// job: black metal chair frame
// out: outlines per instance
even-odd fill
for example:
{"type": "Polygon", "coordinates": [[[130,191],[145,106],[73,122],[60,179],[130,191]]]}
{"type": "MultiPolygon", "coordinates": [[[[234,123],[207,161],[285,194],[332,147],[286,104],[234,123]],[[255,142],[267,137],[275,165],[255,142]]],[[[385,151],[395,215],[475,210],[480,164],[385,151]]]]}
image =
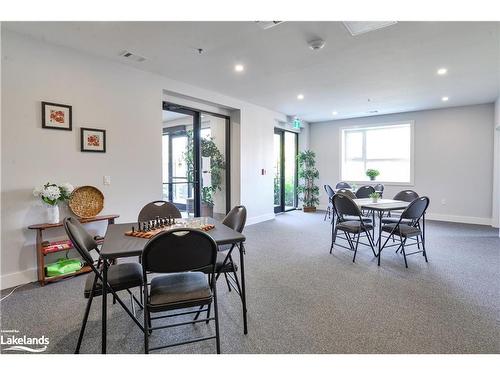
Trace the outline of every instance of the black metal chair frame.
{"type": "Polygon", "coordinates": [[[371,236],[369,227],[367,228],[361,216],[361,211],[354,201],[349,197],[345,195],[340,194],[336,194],[332,199],[333,203],[333,208],[335,215],[336,219],[335,223],[332,223],[332,238],[330,250],[331,255],[333,250],[334,245],[341,247],[354,252],[353,259],[353,263],[355,260],[359,244],[365,245],[370,247],[375,257],[377,257],[377,253],[375,251],[375,247],[373,239],[371,236]],[[340,195],[344,198],[349,200],[356,209],[356,215],[353,214],[352,216],[358,216],[360,224],[362,231],[357,234],[353,234],[351,239],[351,234],[346,231],[341,229],[349,246],[349,247],[336,243],[338,227],[336,226],[346,220],[343,219],[344,213],[339,213],[337,208],[335,204],[335,197],[340,195]],[[361,235],[365,235],[368,240],[368,244],[360,241],[361,235]]]}
{"type": "MultiPolygon", "coordinates": [[[[145,353],[147,354],[151,351],[203,341],[214,339],[216,340],[216,348],[217,354],[220,354],[220,344],[219,323],[216,284],[216,254],[213,260],[212,272],[208,276],[208,281],[212,294],[212,299],[214,306],[214,317],[209,317],[211,304],[206,308],[202,308],[206,305],[201,305],[199,310],[193,310],[152,317],[147,305],[148,297],[148,287],[143,288],[144,298],[144,343],[145,353]],[[207,324],[211,321],[215,321],[215,335],[207,336],[160,346],[154,347],[149,347],[149,336],[153,331],[158,330],[176,327],[203,322],[207,324]],[[187,321],[153,327],[151,322],[154,320],[187,315],[191,315],[195,314],[194,319],[187,321]],[[204,319],[198,319],[200,313],[206,311],[208,316],[204,319]]],[[[166,236],[178,232],[188,232],[190,231],[199,232],[205,235],[213,241],[209,235],[197,229],[179,228],[164,232],[152,238],[150,241],[161,236],[166,236]]],[[[145,285],[150,285],[147,281],[147,277],[150,273],[143,264],[143,274],[145,285]]],[[[187,308],[185,307],[168,309],[163,311],[173,311],[187,308]]],[[[217,246],[214,241],[215,249],[217,246]]],[[[197,271],[197,269],[193,269],[192,271],[197,271]]],[[[192,307],[198,307],[195,305],[192,307]]]]}
{"type": "MultiPolygon", "coordinates": [[[[81,248],[68,227],[67,222],[74,219],[68,217],[63,220],[64,227],[68,236],[72,242],[75,248],[82,257],[84,259],[95,275],[92,287],[90,291],[81,326],[77,344],[74,354],[79,354],[80,349],[87,323],[90,310],[94,296],[101,292],[102,288],[96,288],[98,279],[103,284],[102,270],[101,268],[102,262],[106,261],[101,258],[99,250],[96,243],[96,246],[89,250],[94,250],[100,255],[96,266],[89,253],[85,249],[81,248]]],[[[113,304],[117,301],[140,329],[144,332],[144,328],[140,323],[135,316],[135,311],[134,300],[142,310],[144,307],[142,304],[129,289],[125,289],[129,294],[131,299],[132,313],[112,288],[108,281],[107,283],[107,293],[111,293],[113,296],[113,304]]]]}
{"type": "Polygon", "coordinates": [[[333,210],[333,205],[332,198],[335,193],[334,192],[330,185],[326,184],[324,185],[324,189],[328,196],[328,203],[327,208],[325,214],[324,221],[326,221],[327,215],[329,219],[333,220],[332,214],[333,210]],[[333,192],[333,196],[332,194],[333,192]]]}
{"type": "Polygon", "coordinates": [[[402,213],[397,223],[388,235],[384,235],[380,236],[386,240],[381,247],[378,256],[378,265],[380,265],[381,253],[384,248],[394,247],[397,246],[396,252],[397,254],[400,250],[404,257],[405,267],[408,268],[407,257],[408,256],[420,253],[424,256],[426,262],[428,262],[427,253],[425,247],[425,213],[429,204],[429,198],[424,196],[417,198],[413,201],[410,204],[402,213]],[[418,218],[411,218],[411,223],[409,224],[402,223],[402,220],[406,218],[406,213],[414,203],[420,200],[426,200],[426,204],[424,209],[418,218]],[[400,230],[400,225],[402,224],[417,228],[420,233],[415,236],[403,236],[400,230]],[[406,254],[405,248],[411,246],[416,246],[420,250],[406,254]],[[399,244],[386,245],[390,238],[395,242],[395,236],[399,237],[399,244]],[[407,239],[412,239],[412,237],[416,237],[413,242],[407,243],[407,239]],[[422,249],[419,247],[422,246],[422,249]]]}

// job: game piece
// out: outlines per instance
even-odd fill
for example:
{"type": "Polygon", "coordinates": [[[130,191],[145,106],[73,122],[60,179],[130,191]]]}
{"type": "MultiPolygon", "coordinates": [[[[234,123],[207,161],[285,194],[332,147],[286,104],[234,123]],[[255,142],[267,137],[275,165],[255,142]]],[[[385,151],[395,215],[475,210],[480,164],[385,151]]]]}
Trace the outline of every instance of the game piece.
{"type": "Polygon", "coordinates": [[[133,225],[132,227],[132,233],[134,233],[135,232],[134,227],[133,225]]]}

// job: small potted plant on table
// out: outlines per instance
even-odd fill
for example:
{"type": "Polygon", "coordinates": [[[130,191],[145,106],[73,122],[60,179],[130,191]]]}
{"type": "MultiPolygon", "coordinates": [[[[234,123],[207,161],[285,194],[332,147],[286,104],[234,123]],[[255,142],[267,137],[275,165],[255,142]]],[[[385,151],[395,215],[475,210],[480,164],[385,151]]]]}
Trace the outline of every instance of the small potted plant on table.
{"type": "Polygon", "coordinates": [[[373,203],[377,203],[379,198],[380,198],[380,194],[378,192],[374,192],[370,194],[369,193],[369,198],[371,198],[373,203]]]}
{"type": "Polygon", "coordinates": [[[378,170],[374,169],[369,169],[366,171],[366,175],[371,179],[369,180],[374,181],[375,179],[380,173],[378,170]]]}

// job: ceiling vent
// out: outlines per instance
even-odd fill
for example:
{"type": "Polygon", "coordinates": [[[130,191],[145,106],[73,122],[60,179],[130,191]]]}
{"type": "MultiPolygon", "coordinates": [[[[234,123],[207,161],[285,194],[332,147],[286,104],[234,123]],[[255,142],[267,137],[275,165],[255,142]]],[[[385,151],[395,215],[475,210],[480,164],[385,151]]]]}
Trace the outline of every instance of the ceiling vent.
{"type": "Polygon", "coordinates": [[[393,25],[397,23],[397,21],[344,21],[343,23],[352,36],[355,36],[393,25]]]}
{"type": "Polygon", "coordinates": [[[133,53],[129,51],[124,51],[119,55],[128,60],[129,60],[137,62],[142,62],[146,60],[146,58],[137,54],[133,53]]]}
{"type": "Polygon", "coordinates": [[[260,27],[265,30],[269,29],[280,24],[284,22],[285,21],[255,21],[259,27],[260,27]]]}

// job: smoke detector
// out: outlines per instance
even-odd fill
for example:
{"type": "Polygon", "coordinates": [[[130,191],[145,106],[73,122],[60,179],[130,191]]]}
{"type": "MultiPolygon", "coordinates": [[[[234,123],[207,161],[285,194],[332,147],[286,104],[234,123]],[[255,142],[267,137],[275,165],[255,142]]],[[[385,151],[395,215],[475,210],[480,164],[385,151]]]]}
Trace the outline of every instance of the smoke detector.
{"type": "Polygon", "coordinates": [[[255,21],[255,24],[256,22],[258,26],[265,30],[269,29],[280,24],[284,22],[285,21],[255,21]]]}
{"type": "Polygon", "coordinates": [[[141,56],[126,50],[119,54],[122,56],[122,57],[132,61],[138,62],[142,62],[146,60],[146,57],[141,56]]]}
{"type": "Polygon", "coordinates": [[[310,49],[313,50],[318,50],[322,49],[325,45],[326,44],[324,40],[320,39],[314,39],[316,40],[309,41],[308,44],[310,49]]]}

